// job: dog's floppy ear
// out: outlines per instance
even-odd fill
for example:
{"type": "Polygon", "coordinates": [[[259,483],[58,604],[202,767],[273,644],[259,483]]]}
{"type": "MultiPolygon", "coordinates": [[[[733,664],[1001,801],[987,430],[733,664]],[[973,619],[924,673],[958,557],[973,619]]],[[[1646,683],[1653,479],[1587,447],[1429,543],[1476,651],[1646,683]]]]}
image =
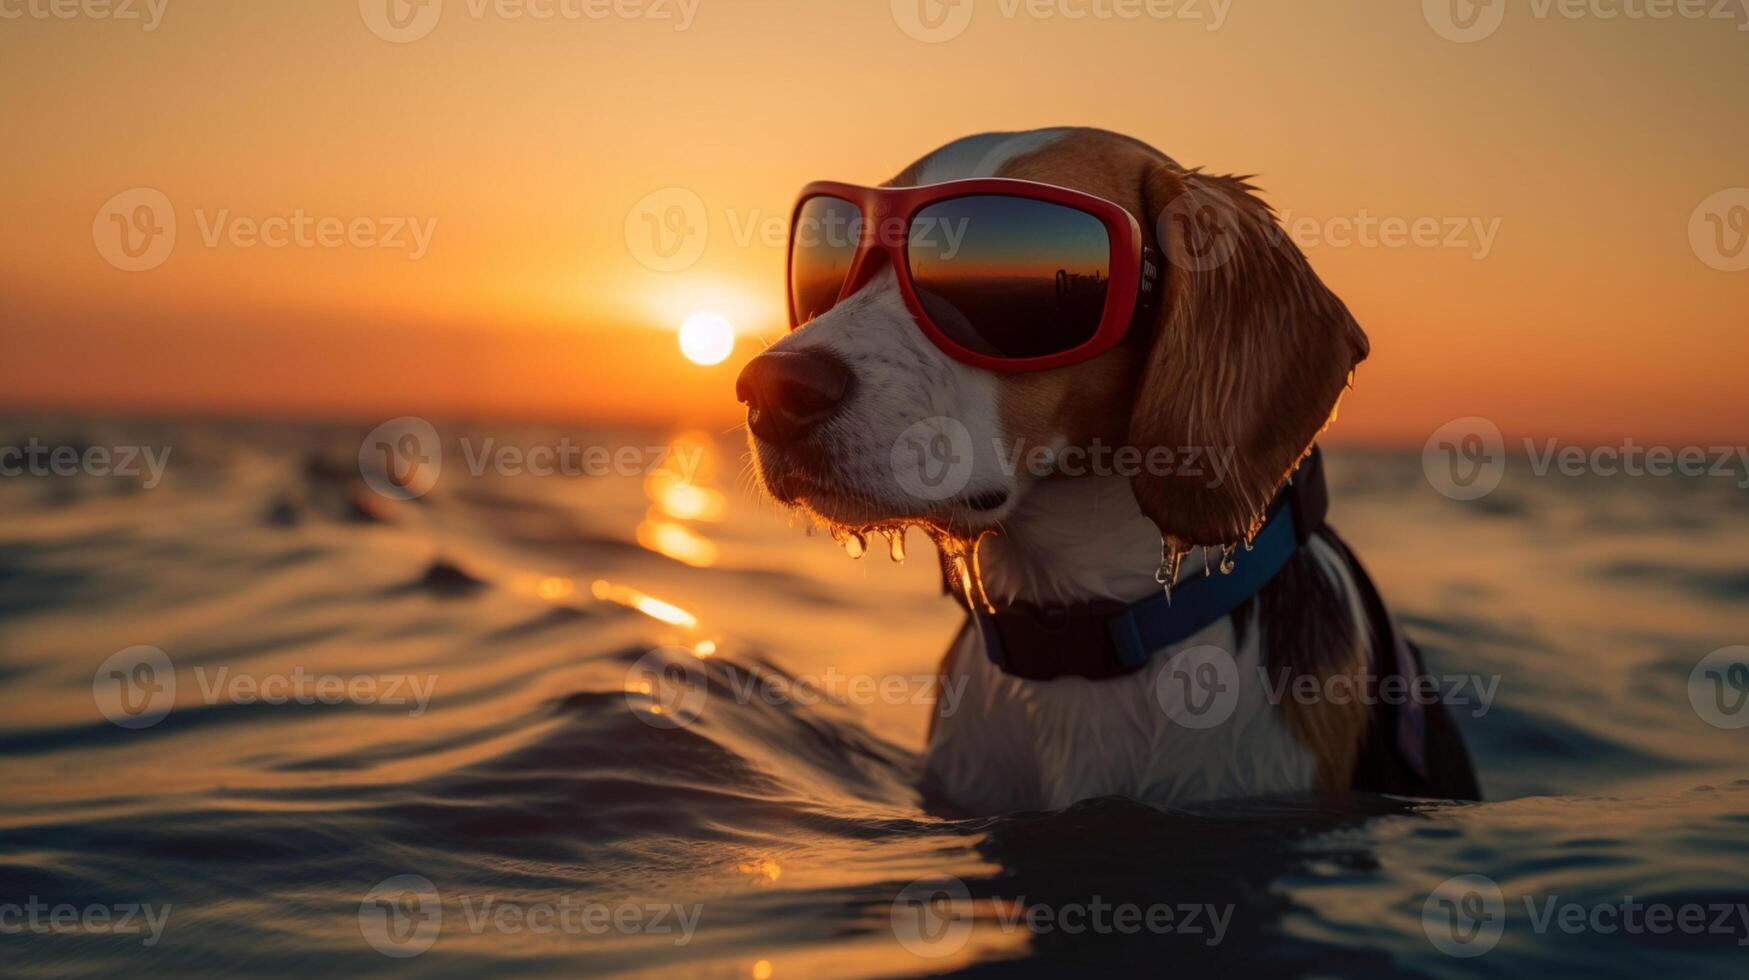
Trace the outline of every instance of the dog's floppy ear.
{"type": "Polygon", "coordinates": [[[1173,451],[1181,461],[1186,448],[1205,453],[1199,467],[1172,467],[1172,473],[1143,472],[1131,481],[1140,506],[1174,546],[1231,544],[1248,538],[1281,485],[1329,422],[1356,365],[1368,355],[1369,342],[1343,303],[1325,287],[1266,206],[1241,179],[1204,175],[1161,162],[1148,173],[1144,203],[1166,260],[1166,282],[1130,422],[1130,442],[1146,452],[1157,447],[1173,451]]]}

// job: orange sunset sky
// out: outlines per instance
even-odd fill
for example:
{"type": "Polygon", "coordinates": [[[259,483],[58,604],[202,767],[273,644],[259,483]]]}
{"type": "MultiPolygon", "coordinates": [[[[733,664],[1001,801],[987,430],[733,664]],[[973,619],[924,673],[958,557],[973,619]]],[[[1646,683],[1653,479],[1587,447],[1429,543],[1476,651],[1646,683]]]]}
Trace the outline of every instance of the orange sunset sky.
{"type": "Polygon", "coordinates": [[[1488,415],[1510,435],[1739,441],[1749,428],[1749,273],[1709,266],[1689,238],[1703,201],[1749,183],[1749,33],[1732,20],[1558,15],[1515,0],[1492,37],[1461,44],[1435,30],[1437,1],[1182,0],[1171,17],[1108,17],[1127,0],[960,0],[945,7],[918,0],[622,0],[639,17],[569,17],[584,0],[454,0],[399,9],[409,19],[441,12],[423,37],[396,44],[373,33],[371,10],[398,0],[132,0],[157,25],[92,16],[38,16],[49,0],[0,0],[0,331],[0,408],[297,417],[467,416],[734,423],[733,375],[782,328],[782,226],[796,190],[811,178],[879,182],[934,145],[977,131],[1079,123],[1129,132],[1191,165],[1254,174],[1275,206],[1318,231],[1306,252],[1370,334],[1374,348],[1332,437],[1350,442],[1415,445],[1453,416],[1488,415]],[[409,218],[432,229],[427,248],[247,247],[208,228],[303,213],[311,218],[409,218]],[[114,194],[144,186],[173,202],[178,233],[169,259],[147,272],[117,270],[95,245],[94,219],[114,194]],[[675,200],[703,204],[703,251],[683,270],[652,269],[640,203],[662,189],[658,224],[675,200]],[[1376,247],[1321,241],[1329,222],[1364,215],[1465,225],[1458,247],[1376,247]],[[675,327],[696,310],[722,312],[742,333],[734,357],[708,369],[679,356],[675,327]],[[932,44],[906,33],[919,9],[971,18],[953,38],[932,44]]]}

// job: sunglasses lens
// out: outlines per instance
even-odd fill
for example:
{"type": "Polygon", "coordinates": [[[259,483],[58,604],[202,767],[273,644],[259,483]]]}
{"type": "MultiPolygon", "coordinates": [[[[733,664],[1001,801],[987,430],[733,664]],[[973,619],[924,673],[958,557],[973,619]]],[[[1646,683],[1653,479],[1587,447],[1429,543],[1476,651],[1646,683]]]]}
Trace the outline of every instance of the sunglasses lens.
{"type": "Polygon", "coordinates": [[[913,217],[907,249],[909,269],[919,301],[937,328],[958,344],[977,353],[1004,358],[1040,357],[1070,351],[1094,338],[1106,305],[1112,249],[1105,225],[1093,215],[1065,206],[1021,197],[982,195],[947,200],[925,207],[913,217]]]}
{"type": "Polygon", "coordinates": [[[862,230],[862,218],[856,204],[836,197],[818,196],[806,200],[798,210],[790,238],[789,271],[792,329],[828,311],[835,305],[857,250],[862,230]]]}

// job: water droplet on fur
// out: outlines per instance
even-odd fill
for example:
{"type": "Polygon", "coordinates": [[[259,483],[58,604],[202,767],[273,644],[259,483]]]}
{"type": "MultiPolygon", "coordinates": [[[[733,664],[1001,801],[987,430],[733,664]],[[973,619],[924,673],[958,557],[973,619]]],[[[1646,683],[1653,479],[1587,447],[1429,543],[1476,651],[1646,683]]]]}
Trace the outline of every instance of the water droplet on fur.
{"type": "Polygon", "coordinates": [[[954,583],[968,606],[994,613],[995,609],[984,587],[981,565],[979,561],[979,547],[985,533],[970,541],[941,529],[925,525],[923,529],[936,544],[949,582],[954,583]]]}
{"type": "Polygon", "coordinates": [[[863,532],[850,532],[845,537],[842,543],[845,550],[852,559],[861,559],[867,552],[867,540],[863,532]]]}
{"type": "Polygon", "coordinates": [[[1236,546],[1231,544],[1222,546],[1221,553],[1221,559],[1219,565],[1219,569],[1222,575],[1229,575],[1234,571],[1235,565],[1234,554],[1236,550],[1236,546]]]}
{"type": "Polygon", "coordinates": [[[889,557],[895,563],[903,563],[906,557],[905,544],[905,531],[902,527],[898,529],[884,532],[889,544],[889,557]]]}
{"type": "Polygon", "coordinates": [[[1172,590],[1178,582],[1179,576],[1186,551],[1178,548],[1170,542],[1162,542],[1162,563],[1156,575],[1156,582],[1162,586],[1166,599],[1170,603],[1172,590]]]}

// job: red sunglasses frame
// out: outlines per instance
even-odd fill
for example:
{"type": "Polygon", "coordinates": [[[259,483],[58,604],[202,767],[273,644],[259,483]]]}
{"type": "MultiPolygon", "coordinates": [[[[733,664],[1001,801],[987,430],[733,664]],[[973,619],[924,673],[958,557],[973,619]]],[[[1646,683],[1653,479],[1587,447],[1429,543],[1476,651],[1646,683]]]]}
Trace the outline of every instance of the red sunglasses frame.
{"type": "Polygon", "coordinates": [[[792,331],[800,327],[794,305],[793,260],[800,209],[817,197],[834,197],[856,205],[862,217],[862,233],[834,307],[856,293],[879,272],[878,256],[893,268],[906,306],[920,329],[939,349],[960,362],[992,371],[1014,373],[1061,367],[1091,359],[1115,347],[1127,333],[1138,311],[1146,307],[1156,289],[1157,270],[1152,251],[1144,245],[1139,221],[1121,205],[1087,193],[1048,184],[1008,178],[975,178],[915,187],[880,188],[826,181],[806,184],[792,212],[786,259],[786,299],[792,331]],[[911,224],[919,210],[934,203],[966,197],[990,195],[1017,197],[1060,205],[1091,215],[1105,225],[1111,249],[1106,304],[1093,337],[1068,351],[1035,357],[1011,358],[989,355],[961,346],[935,325],[921,303],[913,284],[906,253],[911,224]],[[887,236],[882,229],[897,221],[900,234],[887,236]]]}

